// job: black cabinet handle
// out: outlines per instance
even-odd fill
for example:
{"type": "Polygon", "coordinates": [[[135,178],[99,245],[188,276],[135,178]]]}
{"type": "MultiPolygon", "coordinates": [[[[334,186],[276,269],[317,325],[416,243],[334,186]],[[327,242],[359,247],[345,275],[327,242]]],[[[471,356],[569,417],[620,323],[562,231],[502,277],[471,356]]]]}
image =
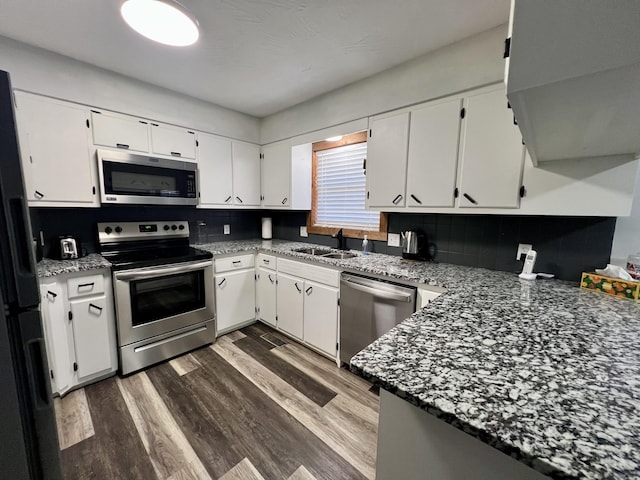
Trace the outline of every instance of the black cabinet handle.
{"type": "Polygon", "coordinates": [[[160,125],[156,123],[151,123],[152,126],[158,127],[160,125]]]}
{"type": "Polygon", "coordinates": [[[181,153],[180,152],[176,152],[172,151],[173,152],[170,152],[172,156],[181,157],[181,153]]]}
{"type": "Polygon", "coordinates": [[[296,281],[294,284],[299,294],[300,293],[302,292],[302,291],[298,285],[298,284],[296,281]]]}
{"type": "Polygon", "coordinates": [[[304,291],[308,294],[306,295],[310,295],[311,294],[313,289],[311,288],[313,287],[309,287],[304,291]]]}
{"type": "Polygon", "coordinates": [[[472,204],[477,205],[477,201],[471,197],[471,196],[466,193],[463,194],[463,195],[466,199],[472,203],[472,204]]]}
{"type": "Polygon", "coordinates": [[[221,286],[226,282],[226,278],[223,278],[221,282],[219,283],[218,284],[219,287],[223,287],[221,286]]]}
{"type": "Polygon", "coordinates": [[[395,205],[397,205],[403,197],[401,194],[399,194],[394,198],[395,199],[391,202],[395,205]]]}
{"type": "Polygon", "coordinates": [[[263,263],[268,264],[270,264],[270,260],[264,259],[263,258],[263,263]]]}
{"type": "Polygon", "coordinates": [[[225,200],[225,203],[229,202],[230,199],[231,201],[232,196],[228,196],[225,200]]]}
{"type": "Polygon", "coordinates": [[[94,282],[90,282],[92,283],[79,284],[77,287],[78,291],[81,288],[85,288],[90,287],[88,288],[93,288],[94,284],[94,282]]]}
{"type": "Polygon", "coordinates": [[[274,279],[273,280],[271,274],[268,274],[268,277],[269,281],[273,284],[275,282],[274,279]]]}
{"type": "Polygon", "coordinates": [[[44,196],[45,195],[40,192],[36,190],[34,194],[35,198],[38,199],[42,199],[44,196]]]}
{"type": "Polygon", "coordinates": [[[47,295],[50,295],[54,300],[57,296],[57,294],[53,292],[49,291],[47,291],[47,295]]]}
{"type": "Polygon", "coordinates": [[[282,201],[281,203],[284,205],[284,203],[285,205],[288,199],[288,197],[285,197],[282,201]]]}
{"type": "Polygon", "coordinates": [[[422,205],[422,203],[415,195],[411,194],[411,198],[419,204],[422,205]]]}
{"type": "Polygon", "coordinates": [[[116,144],[117,148],[125,149],[129,149],[130,148],[128,144],[124,144],[118,143],[116,144]]]}
{"type": "Polygon", "coordinates": [[[235,264],[239,264],[242,262],[239,260],[235,261],[232,261],[232,264],[237,265],[235,264]]]}
{"type": "Polygon", "coordinates": [[[243,203],[243,200],[238,196],[236,196],[236,199],[241,203],[243,203]]]}
{"type": "Polygon", "coordinates": [[[92,308],[96,310],[100,313],[102,312],[103,308],[96,305],[92,303],[90,303],[89,306],[89,308],[92,308]]]}

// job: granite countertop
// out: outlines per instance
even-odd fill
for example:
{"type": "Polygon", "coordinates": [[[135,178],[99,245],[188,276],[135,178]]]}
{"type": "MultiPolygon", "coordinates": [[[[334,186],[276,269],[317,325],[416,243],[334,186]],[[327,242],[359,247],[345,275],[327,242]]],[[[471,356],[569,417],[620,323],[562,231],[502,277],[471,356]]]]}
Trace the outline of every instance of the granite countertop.
{"type": "Polygon", "coordinates": [[[70,273],[107,268],[111,268],[111,263],[106,260],[100,255],[93,253],[75,260],[56,260],[45,258],[37,263],[37,273],[39,278],[49,277],[66,273],[70,273]]]}
{"type": "Polygon", "coordinates": [[[316,263],[447,288],[446,292],[355,356],[351,363],[352,370],[404,399],[553,478],[638,478],[640,474],[640,304],[579,289],[577,283],[550,280],[524,281],[515,274],[453,265],[408,261],[397,257],[375,254],[344,260],[328,259],[290,251],[310,244],[274,240],[267,243],[256,241],[226,242],[198,246],[217,254],[256,250],[284,254],[316,263]]]}

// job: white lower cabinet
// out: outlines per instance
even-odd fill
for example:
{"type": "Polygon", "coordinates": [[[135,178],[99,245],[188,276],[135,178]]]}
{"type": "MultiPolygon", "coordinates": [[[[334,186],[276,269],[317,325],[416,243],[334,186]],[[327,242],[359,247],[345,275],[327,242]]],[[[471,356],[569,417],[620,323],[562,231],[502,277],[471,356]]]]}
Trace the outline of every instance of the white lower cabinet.
{"type": "Polygon", "coordinates": [[[215,268],[216,318],[216,335],[218,336],[236,329],[255,321],[256,315],[255,299],[256,295],[256,275],[254,267],[254,253],[231,257],[215,258],[214,263],[215,268]]]}
{"type": "Polygon", "coordinates": [[[262,267],[257,267],[257,282],[256,301],[258,318],[271,326],[276,327],[276,302],[277,296],[276,291],[277,287],[276,282],[276,272],[262,267]]]}
{"type": "Polygon", "coordinates": [[[73,388],[114,374],[117,369],[116,334],[110,271],[105,270],[100,274],[64,274],[40,280],[41,302],[41,312],[51,376],[53,393],[63,394],[73,388]],[[75,291],[75,285],[86,287],[83,291],[75,291]]]}
{"type": "Polygon", "coordinates": [[[303,279],[278,272],[277,297],[277,327],[287,333],[303,341],[303,330],[304,300],[303,296],[304,286],[304,281],[303,279]]]}
{"type": "Polygon", "coordinates": [[[339,289],[308,281],[305,281],[304,288],[304,298],[303,321],[304,341],[331,356],[335,356],[337,352],[337,330],[338,308],[339,289]]]}
{"type": "Polygon", "coordinates": [[[300,340],[305,344],[332,358],[337,358],[338,319],[339,315],[339,286],[340,272],[334,269],[322,267],[279,257],[277,265],[277,328],[282,331],[300,340]]]}

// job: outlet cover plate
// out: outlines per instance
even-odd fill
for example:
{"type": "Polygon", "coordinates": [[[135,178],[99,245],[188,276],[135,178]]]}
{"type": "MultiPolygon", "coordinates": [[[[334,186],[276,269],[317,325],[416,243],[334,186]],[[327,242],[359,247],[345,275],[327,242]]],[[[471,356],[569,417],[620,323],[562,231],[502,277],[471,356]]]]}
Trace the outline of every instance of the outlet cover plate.
{"type": "Polygon", "coordinates": [[[299,233],[300,237],[308,237],[307,227],[305,226],[300,226],[299,231],[299,233]]]}
{"type": "Polygon", "coordinates": [[[223,233],[226,235],[230,234],[230,225],[228,224],[224,224],[223,229],[223,233]]]}
{"type": "Polygon", "coordinates": [[[388,243],[387,241],[388,246],[395,247],[400,247],[400,234],[392,233],[388,233],[388,243]]]}

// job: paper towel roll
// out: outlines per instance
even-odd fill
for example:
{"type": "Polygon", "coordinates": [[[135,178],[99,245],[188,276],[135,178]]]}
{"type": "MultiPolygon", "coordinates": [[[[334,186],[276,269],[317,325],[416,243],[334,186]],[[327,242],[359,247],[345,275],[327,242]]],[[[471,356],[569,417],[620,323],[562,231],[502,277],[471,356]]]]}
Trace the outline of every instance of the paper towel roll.
{"type": "Polygon", "coordinates": [[[265,217],[263,218],[262,219],[262,238],[265,239],[272,239],[272,218],[270,217],[265,217]]]}

